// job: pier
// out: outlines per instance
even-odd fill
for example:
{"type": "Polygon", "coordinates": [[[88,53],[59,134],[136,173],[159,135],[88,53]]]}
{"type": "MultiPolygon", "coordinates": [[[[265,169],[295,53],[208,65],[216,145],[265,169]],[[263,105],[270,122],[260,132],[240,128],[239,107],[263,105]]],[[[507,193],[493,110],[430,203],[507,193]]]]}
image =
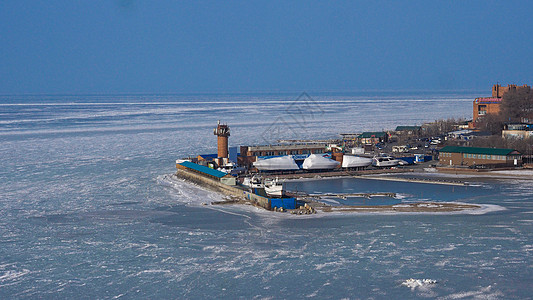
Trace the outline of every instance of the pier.
{"type": "Polygon", "coordinates": [[[396,197],[396,193],[328,193],[324,194],[308,194],[307,197],[318,198],[331,198],[329,197],[345,199],[349,197],[362,197],[370,199],[370,198],[375,197],[389,197],[393,198],[396,197]]]}
{"type": "Polygon", "coordinates": [[[357,178],[365,179],[378,180],[388,181],[407,182],[417,183],[434,184],[446,185],[461,186],[468,186],[468,183],[461,181],[444,180],[436,179],[411,178],[390,177],[382,176],[358,176],[357,178]]]}

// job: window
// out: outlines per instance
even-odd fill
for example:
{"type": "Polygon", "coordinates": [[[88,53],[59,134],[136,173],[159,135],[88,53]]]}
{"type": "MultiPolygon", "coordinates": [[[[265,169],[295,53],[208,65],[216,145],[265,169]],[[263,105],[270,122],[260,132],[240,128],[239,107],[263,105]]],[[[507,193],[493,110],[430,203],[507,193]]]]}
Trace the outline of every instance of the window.
{"type": "Polygon", "coordinates": [[[478,115],[486,115],[487,111],[486,112],[487,106],[485,105],[479,105],[478,108],[478,115]]]}

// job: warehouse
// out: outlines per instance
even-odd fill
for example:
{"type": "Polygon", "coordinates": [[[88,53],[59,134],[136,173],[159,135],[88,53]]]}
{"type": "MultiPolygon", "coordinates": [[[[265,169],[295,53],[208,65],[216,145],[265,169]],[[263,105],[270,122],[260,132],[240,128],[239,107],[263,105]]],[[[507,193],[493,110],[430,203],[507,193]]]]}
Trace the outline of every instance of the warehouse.
{"type": "Polygon", "coordinates": [[[482,166],[493,167],[518,166],[522,164],[522,158],[520,152],[513,149],[491,148],[465,147],[451,146],[446,146],[440,150],[439,158],[441,165],[458,166],[482,166]]]}
{"type": "Polygon", "coordinates": [[[227,173],[212,169],[208,167],[200,165],[187,161],[176,162],[177,169],[185,170],[199,175],[208,178],[215,180],[227,185],[236,185],[236,178],[227,173]]]}

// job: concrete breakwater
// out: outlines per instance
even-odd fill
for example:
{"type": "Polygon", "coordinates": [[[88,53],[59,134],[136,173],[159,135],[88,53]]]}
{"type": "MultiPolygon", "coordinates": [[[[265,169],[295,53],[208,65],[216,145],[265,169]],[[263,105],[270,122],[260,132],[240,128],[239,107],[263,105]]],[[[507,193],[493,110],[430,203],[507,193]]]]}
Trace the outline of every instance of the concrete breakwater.
{"type": "Polygon", "coordinates": [[[195,173],[184,170],[178,170],[175,174],[177,178],[181,178],[194,183],[201,186],[209,189],[223,194],[232,197],[236,197],[241,200],[244,196],[244,190],[231,186],[224,184],[220,182],[200,175],[195,173]]]}
{"type": "MultiPolygon", "coordinates": [[[[373,206],[348,205],[332,206],[318,200],[309,194],[309,197],[303,197],[299,199],[303,206],[296,209],[287,211],[293,214],[309,214],[319,212],[323,213],[338,212],[364,213],[375,212],[389,213],[424,212],[436,213],[443,212],[453,212],[480,209],[479,205],[473,205],[453,203],[404,203],[395,205],[373,206]]],[[[229,186],[213,179],[209,178],[184,170],[178,170],[175,176],[230,197],[225,201],[218,201],[209,204],[249,204],[264,208],[268,210],[272,210],[269,199],[252,193],[238,186],[229,186]]],[[[327,194],[321,195],[332,196],[353,195],[366,196],[394,196],[394,193],[362,193],[358,194],[327,194]]]]}
{"type": "Polygon", "coordinates": [[[230,197],[229,201],[220,201],[211,204],[237,204],[235,203],[243,204],[247,203],[262,207],[270,211],[271,207],[269,198],[254,194],[238,186],[229,186],[218,181],[192,172],[185,170],[178,169],[176,173],[176,177],[184,179],[214,191],[230,197]]]}

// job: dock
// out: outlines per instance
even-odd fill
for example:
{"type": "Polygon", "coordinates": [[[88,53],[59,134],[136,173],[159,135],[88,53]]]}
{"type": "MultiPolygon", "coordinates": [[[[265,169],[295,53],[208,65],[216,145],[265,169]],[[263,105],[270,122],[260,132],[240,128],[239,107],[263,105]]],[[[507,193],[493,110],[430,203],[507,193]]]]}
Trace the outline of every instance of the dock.
{"type": "Polygon", "coordinates": [[[398,169],[376,169],[358,170],[360,171],[352,170],[351,171],[345,170],[334,171],[316,172],[299,172],[285,173],[281,172],[277,173],[274,172],[263,174],[264,177],[270,178],[291,179],[314,178],[318,178],[347,177],[359,176],[366,175],[370,175],[394,173],[410,173],[415,171],[409,168],[400,168],[398,169]]]}
{"type": "Polygon", "coordinates": [[[323,194],[308,194],[307,197],[318,198],[331,198],[329,197],[345,199],[349,197],[362,197],[370,199],[370,198],[375,197],[389,197],[394,198],[396,197],[396,193],[327,193],[323,194]]]}
{"type": "Polygon", "coordinates": [[[388,176],[357,176],[357,178],[365,179],[378,180],[388,181],[407,182],[417,183],[434,184],[446,185],[461,186],[468,186],[468,183],[461,181],[444,180],[436,179],[411,178],[404,178],[388,176]]]}

